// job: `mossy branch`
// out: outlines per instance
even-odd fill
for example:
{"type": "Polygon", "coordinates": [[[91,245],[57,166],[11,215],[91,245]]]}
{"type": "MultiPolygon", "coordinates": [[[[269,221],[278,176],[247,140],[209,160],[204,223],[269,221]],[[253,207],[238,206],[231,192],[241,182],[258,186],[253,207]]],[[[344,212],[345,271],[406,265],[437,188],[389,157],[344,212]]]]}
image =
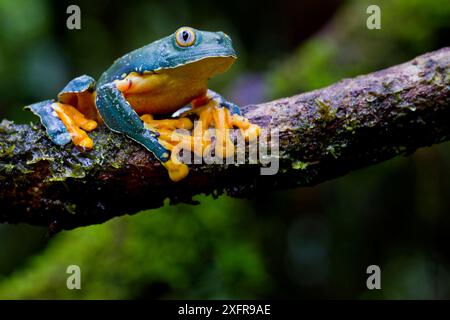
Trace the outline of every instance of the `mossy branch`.
{"type": "Polygon", "coordinates": [[[102,128],[92,135],[96,144],[94,151],[82,153],[72,146],[58,147],[49,141],[40,125],[17,125],[5,120],[0,124],[0,222],[16,223],[21,222],[48,226],[53,230],[68,229],[102,222],[119,215],[132,214],[144,209],[161,207],[168,198],[172,203],[192,201],[192,196],[202,193],[216,195],[225,191],[229,196],[246,197],[258,191],[312,185],[343,175],[352,170],[371,165],[397,156],[410,154],[418,148],[449,140],[450,136],[450,48],[444,48],[416,58],[412,61],[377,72],[351,79],[346,79],[326,88],[258,105],[244,106],[243,113],[253,122],[269,130],[278,129],[280,139],[279,170],[276,175],[260,175],[260,166],[254,164],[238,165],[193,165],[187,178],[178,183],[170,182],[166,171],[150,153],[121,135],[102,128]]]}

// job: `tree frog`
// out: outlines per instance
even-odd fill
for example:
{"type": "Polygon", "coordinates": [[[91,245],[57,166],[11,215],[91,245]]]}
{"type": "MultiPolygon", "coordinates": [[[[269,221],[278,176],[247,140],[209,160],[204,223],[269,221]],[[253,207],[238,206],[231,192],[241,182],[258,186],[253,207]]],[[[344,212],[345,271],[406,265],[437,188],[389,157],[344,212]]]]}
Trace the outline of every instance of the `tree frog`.
{"type": "Polygon", "coordinates": [[[170,178],[174,181],[182,180],[188,173],[187,165],[175,159],[172,152],[177,144],[182,144],[185,150],[193,151],[194,136],[176,133],[177,128],[196,131],[191,119],[192,115],[200,119],[194,124],[204,131],[212,125],[216,131],[216,151],[227,157],[234,152],[233,145],[224,129],[239,128],[245,137],[256,137],[259,133],[259,127],[251,123],[242,116],[238,106],[226,100],[220,95],[208,89],[208,79],[217,74],[227,71],[237,58],[230,37],[224,33],[203,31],[188,27],[181,27],[173,34],[126,54],[114,62],[101,76],[97,83],[91,76],[83,75],[71,80],[59,93],[56,99],[39,102],[26,107],[39,117],[50,139],[57,145],[64,145],[71,142],[81,149],[88,150],[94,148],[94,143],[87,133],[97,128],[98,124],[104,123],[110,130],[124,134],[153,153],[160,162],[167,168],[170,178]]]}

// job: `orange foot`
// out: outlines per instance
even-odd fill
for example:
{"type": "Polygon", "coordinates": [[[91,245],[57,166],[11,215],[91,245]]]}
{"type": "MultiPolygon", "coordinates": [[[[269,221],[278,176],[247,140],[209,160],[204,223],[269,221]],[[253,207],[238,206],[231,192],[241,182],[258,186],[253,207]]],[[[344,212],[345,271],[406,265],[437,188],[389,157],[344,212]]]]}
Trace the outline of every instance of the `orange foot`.
{"type": "Polygon", "coordinates": [[[97,122],[93,120],[88,119],[80,112],[74,107],[70,105],[57,102],[52,104],[52,107],[66,127],[68,131],[71,136],[72,140],[75,145],[84,149],[89,150],[93,148],[93,142],[91,138],[87,135],[86,131],[90,132],[97,127],[97,122]]]}

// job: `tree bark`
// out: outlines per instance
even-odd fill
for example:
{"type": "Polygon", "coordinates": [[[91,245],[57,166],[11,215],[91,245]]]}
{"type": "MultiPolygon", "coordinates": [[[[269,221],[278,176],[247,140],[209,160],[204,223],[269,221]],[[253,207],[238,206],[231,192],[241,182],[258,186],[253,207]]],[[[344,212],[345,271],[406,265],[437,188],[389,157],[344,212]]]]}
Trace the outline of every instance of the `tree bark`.
{"type": "Polygon", "coordinates": [[[70,145],[63,147],[53,145],[47,137],[41,125],[18,125],[5,120],[0,125],[0,222],[25,223],[48,226],[53,231],[104,222],[113,217],[162,206],[167,198],[172,204],[182,202],[193,203],[192,196],[203,193],[215,196],[224,192],[233,197],[246,197],[261,190],[270,190],[314,185],[345,174],[353,170],[381,162],[399,155],[409,155],[418,148],[449,140],[450,136],[450,47],[420,56],[409,62],[380,71],[350,79],[345,79],[326,88],[258,105],[249,105],[242,108],[244,115],[264,129],[279,132],[279,171],[274,175],[261,175],[261,164],[228,165],[222,164],[190,164],[190,174],[183,180],[176,183],[169,180],[166,170],[147,150],[121,135],[102,128],[91,134],[95,142],[94,151],[82,152],[70,145]]]}

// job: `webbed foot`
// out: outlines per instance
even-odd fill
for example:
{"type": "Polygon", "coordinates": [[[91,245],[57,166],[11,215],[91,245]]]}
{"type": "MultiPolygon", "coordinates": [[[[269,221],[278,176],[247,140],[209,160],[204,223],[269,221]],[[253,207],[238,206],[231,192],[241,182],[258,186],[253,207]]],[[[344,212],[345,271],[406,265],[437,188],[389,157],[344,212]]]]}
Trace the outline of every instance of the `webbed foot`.
{"type": "Polygon", "coordinates": [[[216,143],[215,148],[215,152],[219,157],[226,158],[233,156],[235,152],[235,147],[230,136],[230,130],[237,127],[246,141],[251,141],[257,138],[260,133],[260,127],[249,122],[249,120],[242,116],[238,106],[226,100],[218,94],[210,90],[206,95],[193,101],[191,109],[182,114],[180,120],[184,117],[190,114],[196,114],[199,120],[193,130],[194,134],[200,132],[202,137],[207,136],[202,138],[203,148],[209,147],[210,139],[206,132],[212,126],[215,130],[215,137],[216,143]]]}
{"type": "Polygon", "coordinates": [[[73,106],[57,102],[54,102],[51,106],[56,113],[59,118],[64,124],[67,130],[71,137],[73,143],[77,146],[83,149],[88,150],[92,149],[94,144],[92,139],[87,135],[86,131],[90,132],[97,127],[97,122],[93,120],[88,119],[80,112],[73,106]]]}
{"type": "Polygon", "coordinates": [[[207,145],[201,139],[201,137],[197,137],[190,134],[189,130],[193,129],[193,123],[189,118],[185,117],[174,119],[168,119],[154,120],[153,115],[146,114],[140,117],[146,128],[150,130],[158,133],[158,142],[170,151],[172,156],[174,156],[176,151],[183,149],[185,150],[194,151],[198,150],[197,154],[201,157],[203,148],[198,149],[194,146],[201,144],[202,145],[207,145]]]}
{"type": "Polygon", "coordinates": [[[165,168],[167,169],[169,176],[172,181],[177,182],[181,180],[185,177],[186,177],[189,172],[189,169],[187,165],[182,163],[178,160],[174,160],[172,158],[167,161],[162,163],[165,168]]]}

